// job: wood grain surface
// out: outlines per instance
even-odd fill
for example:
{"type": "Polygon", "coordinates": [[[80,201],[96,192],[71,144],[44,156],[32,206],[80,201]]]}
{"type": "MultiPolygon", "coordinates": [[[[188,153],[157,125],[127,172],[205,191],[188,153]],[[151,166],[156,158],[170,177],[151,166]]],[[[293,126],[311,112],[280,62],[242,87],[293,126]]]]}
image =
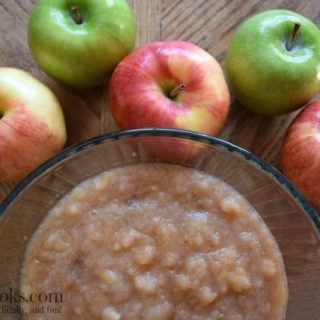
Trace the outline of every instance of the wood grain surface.
{"type": "MultiPolygon", "coordinates": [[[[158,40],[183,40],[193,42],[211,53],[223,66],[226,49],[231,36],[240,23],[253,14],[272,8],[284,8],[293,10],[313,20],[316,24],[320,25],[320,5],[319,0],[215,0],[128,0],[136,18],[137,30],[137,47],[148,42],[158,40]]],[[[23,69],[31,73],[50,87],[55,93],[62,104],[66,119],[68,134],[68,146],[103,133],[118,130],[106,103],[106,87],[102,86],[93,89],[80,91],[67,89],[47,77],[36,65],[29,51],[27,41],[27,27],[29,15],[36,1],[32,0],[0,0],[0,67],[9,66],[23,69]]],[[[251,113],[233,102],[227,122],[219,136],[252,152],[278,168],[278,159],[280,146],[286,129],[296,113],[274,118],[268,118],[251,113]]],[[[0,187],[0,202],[9,192],[14,185],[2,183],[0,187]]]]}

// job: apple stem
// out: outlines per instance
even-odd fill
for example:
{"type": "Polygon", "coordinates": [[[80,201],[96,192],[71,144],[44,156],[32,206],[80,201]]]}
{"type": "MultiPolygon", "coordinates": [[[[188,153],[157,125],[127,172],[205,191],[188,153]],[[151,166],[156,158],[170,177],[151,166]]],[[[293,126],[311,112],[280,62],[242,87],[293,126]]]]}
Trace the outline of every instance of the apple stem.
{"type": "Polygon", "coordinates": [[[286,49],[289,51],[291,51],[293,48],[296,42],[297,35],[299,30],[301,26],[299,23],[294,23],[294,24],[291,35],[289,39],[286,44],[286,49]]]}
{"type": "Polygon", "coordinates": [[[70,9],[71,13],[71,15],[73,19],[77,24],[81,24],[83,21],[82,17],[80,13],[79,9],[77,5],[71,5],[70,9]]]}
{"type": "Polygon", "coordinates": [[[185,92],[186,86],[186,85],[182,83],[180,83],[180,84],[172,89],[169,94],[169,97],[173,99],[177,97],[179,93],[183,92],[184,90],[185,92]]]}

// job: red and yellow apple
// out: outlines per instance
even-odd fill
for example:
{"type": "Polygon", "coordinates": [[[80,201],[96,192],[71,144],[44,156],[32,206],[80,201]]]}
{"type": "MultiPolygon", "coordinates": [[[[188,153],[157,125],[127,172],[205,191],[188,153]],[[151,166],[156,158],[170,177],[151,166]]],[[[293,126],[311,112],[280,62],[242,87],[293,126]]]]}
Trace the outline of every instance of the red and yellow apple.
{"type": "Polygon", "coordinates": [[[229,91],[220,64],[207,52],[192,43],[181,41],[160,41],[147,44],[131,53],[118,64],[111,78],[108,91],[108,104],[118,126],[123,129],[150,127],[162,127],[192,130],[211,135],[217,135],[224,124],[228,114],[230,102],[229,91]]]}
{"type": "Polygon", "coordinates": [[[43,84],[28,73],[19,69],[2,67],[0,70],[0,181],[12,182],[16,182],[25,176],[43,162],[62,149],[65,143],[66,137],[66,131],[63,113],[60,105],[57,99],[51,91],[43,84]]]}
{"type": "Polygon", "coordinates": [[[289,127],[285,135],[281,150],[280,163],[283,172],[296,186],[314,206],[320,209],[320,100],[317,100],[310,103],[293,121],[289,127]]]}

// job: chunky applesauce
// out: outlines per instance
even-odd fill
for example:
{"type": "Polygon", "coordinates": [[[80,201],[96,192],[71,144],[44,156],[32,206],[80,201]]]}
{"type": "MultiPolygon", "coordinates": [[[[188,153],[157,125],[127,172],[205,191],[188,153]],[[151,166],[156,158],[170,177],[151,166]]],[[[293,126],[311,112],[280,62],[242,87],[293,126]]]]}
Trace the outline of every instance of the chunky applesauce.
{"type": "Polygon", "coordinates": [[[124,166],[112,169],[85,181],[75,188],[54,206],[28,245],[22,277],[22,289],[25,294],[39,292],[61,292],[63,296],[62,311],[54,316],[47,312],[40,314],[31,312],[27,319],[100,320],[243,320],[284,320],[288,295],[286,277],[281,255],[275,240],[259,215],[238,192],[219,179],[206,173],[178,165],[149,163],[124,166]]]}

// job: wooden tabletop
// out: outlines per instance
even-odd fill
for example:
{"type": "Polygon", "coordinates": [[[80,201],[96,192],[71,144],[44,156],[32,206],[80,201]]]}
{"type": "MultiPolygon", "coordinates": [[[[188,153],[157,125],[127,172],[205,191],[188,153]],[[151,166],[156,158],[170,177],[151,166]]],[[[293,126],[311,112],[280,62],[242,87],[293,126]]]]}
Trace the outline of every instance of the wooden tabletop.
{"type": "MultiPolygon", "coordinates": [[[[226,49],[231,36],[240,23],[253,14],[272,8],[283,8],[295,11],[313,20],[316,24],[320,25],[320,7],[319,0],[182,0],[128,0],[136,17],[137,29],[137,37],[136,46],[157,40],[183,40],[193,42],[209,52],[223,65],[226,49]]],[[[66,119],[68,135],[67,146],[71,145],[103,133],[114,131],[118,129],[106,104],[106,88],[102,86],[89,90],[73,91],[65,88],[47,77],[36,65],[29,51],[27,41],[27,27],[29,15],[37,0],[0,0],[0,67],[7,66],[21,68],[31,73],[50,87],[57,96],[62,105],[66,119]]],[[[227,122],[219,136],[252,152],[278,168],[278,159],[280,146],[286,129],[296,113],[274,118],[268,118],[251,113],[233,102],[227,122]]],[[[0,202],[9,193],[14,184],[0,183],[0,202]]]]}

